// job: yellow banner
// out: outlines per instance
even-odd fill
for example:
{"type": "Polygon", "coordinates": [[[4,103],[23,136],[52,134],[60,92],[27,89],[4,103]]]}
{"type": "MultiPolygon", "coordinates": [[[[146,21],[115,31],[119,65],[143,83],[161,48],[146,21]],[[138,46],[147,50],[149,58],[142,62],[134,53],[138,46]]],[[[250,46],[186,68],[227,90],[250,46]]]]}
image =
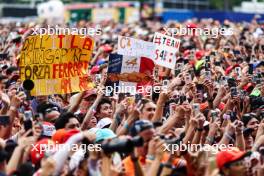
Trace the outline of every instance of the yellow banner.
{"type": "Polygon", "coordinates": [[[25,41],[21,53],[19,61],[20,75],[21,80],[29,79],[33,81],[35,86],[31,93],[32,96],[41,95],[62,94],[82,91],[90,89],[93,85],[90,80],[87,73],[89,60],[90,61],[94,45],[93,39],[87,36],[75,35],[38,35],[36,36],[29,36],[25,41]]]}
{"type": "Polygon", "coordinates": [[[128,7],[129,8],[125,8],[125,23],[131,23],[136,22],[140,20],[140,13],[138,8],[128,7]]]}

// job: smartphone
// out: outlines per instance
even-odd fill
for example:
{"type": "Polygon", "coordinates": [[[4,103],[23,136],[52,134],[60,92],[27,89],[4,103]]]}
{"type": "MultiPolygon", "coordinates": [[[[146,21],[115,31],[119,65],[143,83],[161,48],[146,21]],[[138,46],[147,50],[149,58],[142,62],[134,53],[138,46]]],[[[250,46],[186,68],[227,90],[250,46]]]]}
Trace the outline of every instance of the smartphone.
{"type": "Polygon", "coordinates": [[[96,74],[95,77],[95,81],[96,83],[100,83],[101,81],[101,74],[96,74]]]}
{"type": "Polygon", "coordinates": [[[253,64],[248,64],[249,69],[248,70],[248,74],[252,75],[253,73],[253,64]]]}
{"type": "Polygon", "coordinates": [[[158,71],[159,71],[157,67],[155,67],[154,72],[154,77],[157,78],[158,78],[158,71]]]}
{"type": "Polygon", "coordinates": [[[142,94],[135,94],[135,103],[138,103],[142,98],[143,97],[142,94]]]}
{"type": "Polygon", "coordinates": [[[216,52],[214,50],[213,52],[212,50],[211,55],[216,56],[216,52]]]}
{"type": "Polygon", "coordinates": [[[200,111],[200,104],[196,103],[194,103],[193,106],[193,110],[195,117],[200,111]]]}
{"type": "Polygon", "coordinates": [[[180,74],[181,70],[179,69],[175,69],[174,72],[175,77],[176,77],[180,74]]]}
{"type": "Polygon", "coordinates": [[[180,100],[180,104],[184,103],[187,99],[185,95],[181,95],[179,99],[180,100]]]}
{"type": "Polygon", "coordinates": [[[1,53],[0,56],[0,60],[2,60],[7,59],[8,55],[7,53],[1,53]]]}
{"type": "Polygon", "coordinates": [[[218,116],[218,112],[214,110],[212,110],[211,113],[212,121],[215,121],[218,116]]]}
{"type": "Polygon", "coordinates": [[[235,87],[231,87],[230,92],[231,90],[231,97],[233,97],[237,96],[237,88],[235,87]]]}
{"type": "Polygon", "coordinates": [[[230,118],[231,122],[235,122],[233,121],[237,120],[237,116],[236,112],[231,112],[230,114],[230,118]]]}
{"type": "Polygon", "coordinates": [[[227,83],[228,81],[228,85],[231,89],[231,87],[236,87],[236,83],[234,78],[228,78],[227,83]]]}
{"type": "Polygon", "coordinates": [[[239,67],[235,67],[235,71],[238,76],[239,79],[241,76],[241,68],[239,67]]]}
{"type": "Polygon", "coordinates": [[[0,115],[0,125],[5,126],[9,125],[10,123],[10,117],[6,115],[0,115]]]}
{"type": "Polygon", "coordinates": [[[223,85],[227,85],[227,77],[225,76],[221,76],[221,80],[220,84],[223,85]]]}
{"type": "Polygon", "coordinates": [[[191,74],[187,74],[185,77],[185,84],[188,84],[192,82],[192,79],[191,74]]]}
{"type": "Polygon", "coordinates": [[[182,63],[177,63],[176,68],[180,70],[183,68],[184,64],[182,63]]]}
{"type": "Polygon", "coordinates": [[[164,81],[163,79],[163,86],[168,86],[169,84],[169,80],[165,79],[164,81]]]}
{"type": "Polygon", "coordinates": [[[221,62],[219,61],[215,61],[214,65],[215,63],[215,66],[221,66],[221,62]]]}
{"type": "Polygon", "coordinates": [[[209,71],[205,71],[205,79],[207,80],[211,80],[211,72],[209,71]]]}
{"type": "Polygon", "coordinates": [[[208,64],[210,61],[210,56],[206,56],[205,59],[205,60],[208,64]]]}
{"type": "Polygon", "coordinates": [[[33,120],[33,116],[32,111],[28,110],[29,111],[24,111],[24,118],[25,122],[27,120],[33,120]]]}
{"type": "MultiPolygon", "coordinates": [[[[31,129],[32,129],[33,125],[32,123],[33,117],[32,111],[24,111],[24,127],[25,131],[27,131],[31,129]]],[[[29,135],[30,136],[34,135],[33,134],[32,131],[29,135]]]]}

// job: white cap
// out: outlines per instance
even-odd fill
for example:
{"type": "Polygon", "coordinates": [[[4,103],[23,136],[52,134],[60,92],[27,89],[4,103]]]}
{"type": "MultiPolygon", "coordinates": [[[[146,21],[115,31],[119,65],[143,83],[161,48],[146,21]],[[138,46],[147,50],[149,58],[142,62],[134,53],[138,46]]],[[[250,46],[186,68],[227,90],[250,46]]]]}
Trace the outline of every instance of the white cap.
{"type": "Polygon", "coordinates": [[[97,123],[96,127],[98,128],[102,128],[101,129],[108,125],[112,123],[112,119],[107,117],[102,119],[97,123]]]}

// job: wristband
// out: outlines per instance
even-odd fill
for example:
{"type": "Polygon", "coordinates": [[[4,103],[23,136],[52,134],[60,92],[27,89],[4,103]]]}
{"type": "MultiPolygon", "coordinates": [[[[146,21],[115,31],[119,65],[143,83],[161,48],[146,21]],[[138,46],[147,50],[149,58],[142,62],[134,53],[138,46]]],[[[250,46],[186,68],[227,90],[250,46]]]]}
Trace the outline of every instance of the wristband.
{"type": "Polygon", "coordinates": [[[153,161],[154,159],[155,161],[155,156],[153,155],[147,155],[146,158],[153,161]]]}
{"type": "Polygon", "coordinates": [[[234,142],[234,140],[232,136],[230,134],[226,133],[225,132],[225,136],[230,140],[233,142],[234,142]]]}
{"type": "Polygon", "coordinates": [[[125,121],[124,126],[125,129],[129,130],[129,126],[127,122],[128,121],[125,121]]]}
{"type": "Polygon", "coordinates": [[[207,136],[206,139],[208,142],[212,144],[214,142],[214,138],[212,136],[211,138],[207,136]]]}
{"type": "Polygon", "coordinates": [[[201,132],[203,131],[203,128],[197,128],[194,130],[201,132]]]}
{"type": "Polygon", "coordinates": [[[119,115],[116,115],[115,119],[118,125],[119,124],[121,123],[121,119],[119,115]]]}
{"type": "Polygon", "coordinates": [[[162,163],[161,166],[164,167],[172,169],[174,169],[174,166],[172,164],[168,163],[162,163]]]}

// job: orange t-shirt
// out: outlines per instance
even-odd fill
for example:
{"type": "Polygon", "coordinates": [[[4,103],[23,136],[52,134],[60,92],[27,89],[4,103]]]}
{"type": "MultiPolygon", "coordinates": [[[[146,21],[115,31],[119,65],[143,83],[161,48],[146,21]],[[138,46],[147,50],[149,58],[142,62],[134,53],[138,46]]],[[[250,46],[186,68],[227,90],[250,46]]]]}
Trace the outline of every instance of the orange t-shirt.
{"type": "MultiPolygon", "coordinates": [[[[133,161],[132,161],[130,156],[126,157],[123,161],[123,162],[125,169],[125,175],[128,176],[135,176],[135,170],[134,166],[133,161]]],[[[176,167],[183,166],[181,165],[186,165],[186,164],[185,160],[179,159],[181,158],[177,158],[175,159],[174,159],[172,164],[176,167]]],[[[140,158],[139,156],[139,159],[140,165],[144,167],[146,164],[146,158],[141,156],[140,158]]],[[[162,161],[162,163],[164,163],[169,160],[170,155],[167,153],[166,152],[163,156],[162,161]]]]}

